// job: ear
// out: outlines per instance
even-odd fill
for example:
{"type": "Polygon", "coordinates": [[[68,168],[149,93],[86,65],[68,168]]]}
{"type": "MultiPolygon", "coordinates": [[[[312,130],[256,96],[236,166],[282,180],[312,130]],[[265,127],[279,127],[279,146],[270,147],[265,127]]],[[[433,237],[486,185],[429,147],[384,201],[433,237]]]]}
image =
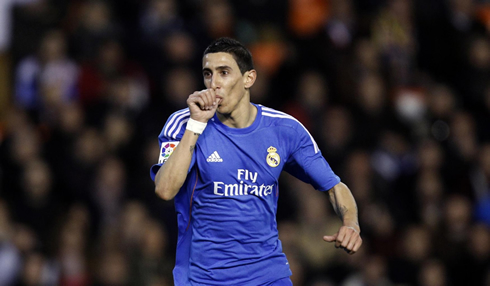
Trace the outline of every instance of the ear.
{"type": "Polygon", "coordinates": [[[246,72],[245,71],[244,78],[244,85],[246,89],[249,89],[254,83],[257,77],[257,73],[256,70],[253,69],[246,72]]]}

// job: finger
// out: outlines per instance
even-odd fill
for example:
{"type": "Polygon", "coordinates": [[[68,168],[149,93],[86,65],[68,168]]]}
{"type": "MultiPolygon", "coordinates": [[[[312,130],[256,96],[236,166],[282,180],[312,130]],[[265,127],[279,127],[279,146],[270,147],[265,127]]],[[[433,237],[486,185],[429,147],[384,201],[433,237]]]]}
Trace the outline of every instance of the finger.
{"type": "Polygon", "coordinates": [[[342,227],[340,232],[344,234],[344,237],[341,244],[343,248],[344,247],[350,249],[352,249],[348,247],[351,243],[353,247],[356,240],[359,236],[357,232],[351,227],[342,227]]]}
{"type": "Polygon", "coordinates": [[[336,234],[329,236],[323,236],[323,240],[330,243],[333,242],[335,242],[337,238],[338,234],[337,232],[336,234]]]}
{"type": "Polygon", "coordinates": [[[349,242],[346,247],[347,250],[351,251],[353,250],[356,243],[358,239],[358,237],[352,236],[349,240],[349,242]]]}
{"type": "Polygon", "coordinates": [[[210,97],[211,97],[209,93],[211,92],[209,90],[205,90],[201,93],[200,94],[200,98],[203,100],[204,104],[202,107],[204,110],[209,110],[211,104],[210,103],[210,97]]]}
{"type": "Polygon", "coordinates": [[[216,93],[214,89],[209,89],[209,101],[211,106],[212,106],[216,105],[217,101],[216,97],[216,93]]]}
{"type": "Polygon", "coordinates": [[[198,94],[199,102],[203,102],[202,103],[200,106],[201,109],[203,110],[207,110],[209,106],[209,105],[207,97],[207,90],[204,90],[198,94]]]}
{"type": "Polygon", "coordinates": [[[199,99],[199,98],[196,94],[192,94],[188,97],[187,102],[187,103],[190,107],[190,105],[195,105],[199,107],[200,107],[199,102],[198,103],[199,99]]]}
{"type": "Polygon", "coordinates": [[[187,98],[188,103],[192,103],[196,102],[196,101],[199,97],[199,92],[195,92],[191,94],[188,98],[188,100],[187,98]]]}
{"type": "Polygon", "coordinates": [[[341,244],[345,241],[345,234],[346,236],[345,230],[342,226],[339,231],[336,243],[336,247],[344,247],[346,246],[341,244]]]}
{"type": "Polygon", "coordinates": [[[345,248],[348,248],[348,246],[353,240],[353,238],[352,233],[346,232],[343,239],[341,243],[341,246],[345,248]]]}
{"type": "Polygon", "coordinates": [[[205,106],[206,106],[205,102],[202,97],[203,96],[196,96],[193,100],[193,101],[201,110],[205,110],[205,106]]]}
{"type": "Polygon", "coordinates": [[[212,89],[208,89],[206,92],[205,97],[206,95],[206,101],[208,109],[211,109],[216,103],[216,92],[212,89]]]}
{"type": "Polygon", "coordinates": [[[355,254],[359,249],[362,244],[362,240],[360,236],[355,239],[353,239],[351,240],[355,243],[351,244],[349,244],[347,248],[344,249],[350,254],[355,254]]]}
{"type": "Polygon", "coordinates": [[[356,242],[353,248],[353,251],[354,253],[358,251],[362,244],[362,240],[359,236],[359,238],[356,242]]]}

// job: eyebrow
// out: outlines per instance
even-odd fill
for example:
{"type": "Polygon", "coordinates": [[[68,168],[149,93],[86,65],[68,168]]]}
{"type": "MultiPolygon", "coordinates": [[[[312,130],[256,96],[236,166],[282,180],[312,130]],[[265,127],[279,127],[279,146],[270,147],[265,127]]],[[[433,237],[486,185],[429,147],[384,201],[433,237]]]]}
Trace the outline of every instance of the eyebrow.
{"type": "MultiPolygon", "coordinates": [[[[225,65],[221,66],[216,67],[216,70],[220,71],[219,70],[231,69],[229,70],[233,69],[229,66],[225,65]]],[[[203,68],[202,72],[203,71],[204,72],[205,71],[209,71],[209,72],[213,71],[209,68],[203,68]]]]}

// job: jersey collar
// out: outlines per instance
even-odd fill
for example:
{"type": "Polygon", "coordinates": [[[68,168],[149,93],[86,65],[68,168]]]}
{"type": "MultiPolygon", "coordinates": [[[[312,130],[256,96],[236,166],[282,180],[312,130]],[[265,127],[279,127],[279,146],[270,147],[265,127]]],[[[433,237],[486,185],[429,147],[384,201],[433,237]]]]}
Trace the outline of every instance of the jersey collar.
{"type": "Polygon", "coordinates": [[[212,124],[213,124],[219,129],[226,133],[231,134],[247,134],[253,132],[259,125],[262,118],[262,110],[261,105],[256,104],[252,103],[257,109],[257,114],[255,119],[253,123],[249,126],[245,128],[233,128],[226,125],[221,122],[218,118],[216,112],[212,119],[211,120],[212,124]]]}

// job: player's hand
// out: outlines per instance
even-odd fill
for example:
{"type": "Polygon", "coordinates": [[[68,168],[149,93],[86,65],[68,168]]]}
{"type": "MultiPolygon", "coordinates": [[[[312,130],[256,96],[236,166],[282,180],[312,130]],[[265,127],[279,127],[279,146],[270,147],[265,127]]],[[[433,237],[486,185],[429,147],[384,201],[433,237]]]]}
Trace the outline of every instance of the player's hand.
{"type": "Polygon", "coordinates": [[[353,227],[349,226],[342,226],[336,234],[328,236],[324,236],[323,239],[328,242],[335,242],[335,247],[338,248],[344,249],[347,253],[352,254],[356,253],[362,244],[362,239],[358,230],[353,227]]]}
{"type": "Polygon", "coordinates": [[[212,89],[204,89],[206,90],[197,91],[190,95],[187,100],[187,103],[189,107],[192,119],[202,122],[207,123],[208,120],[213,117],[215,113],[218,106],[218,100],[216,97],[215,91],[212,89]]]}

